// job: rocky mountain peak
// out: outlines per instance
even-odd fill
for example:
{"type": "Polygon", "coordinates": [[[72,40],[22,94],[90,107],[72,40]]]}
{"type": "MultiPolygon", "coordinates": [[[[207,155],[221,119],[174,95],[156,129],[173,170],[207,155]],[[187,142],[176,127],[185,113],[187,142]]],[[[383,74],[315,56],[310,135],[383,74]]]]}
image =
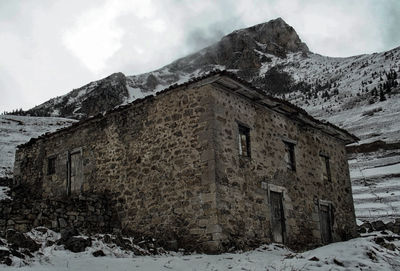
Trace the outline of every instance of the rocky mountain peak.
{"type": "Polygon", "coordinates": [[[193,54],[178,60],[167,66],[172,72],[179,71],[183,71],[187,73],[191,73],[199,69],[203,71],[208,71],[211,66],[218,65],[223,66],[227,69],[233,69],[241,71],[240,77],[247,80],[251,80],[257,73],[257,71],[268,58],[265,57],[266,54],[275,56],[281,58],[286,58],[288,53],[302,52],[305,56],[309,51],[307,45],[301,41],[295,30],[290,26],[281,18],[273,20],[247,28],[237,30],[223,37],[220,41],[193,54]]]}
{"type": "Polygon", "coordinates": [[[279,17],[277,19],[268,21],[268,22],[255,25],[251,27],[235,31],[230,35],[237,34],[240,38],[245,39],[251,39],[261,44],[266,46],[266,51],[277,56],[281,56],[285,53],[292,52],[309,52],[307,45],[301,41],[294,28],[287,24],[283,19],[279,17]]]}

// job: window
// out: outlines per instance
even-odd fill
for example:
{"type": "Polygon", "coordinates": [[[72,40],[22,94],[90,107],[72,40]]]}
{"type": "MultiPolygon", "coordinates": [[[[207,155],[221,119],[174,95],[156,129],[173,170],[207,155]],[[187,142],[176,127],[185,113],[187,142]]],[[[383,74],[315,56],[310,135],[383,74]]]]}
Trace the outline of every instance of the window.
{"type": "Polygon", "coordinates": [[[329,156],[320,154],[321,165],[322,163],[323,179],[325,181],[331,181],[331,174],[330,169],[329,156]]]}
{"type": "Polygon", "coordinates": [[[250,129],[247,127],[239,124],[239,155],[245,157],[250,157],[250,129]]]}
{"type": "Polygon", "coordinates": [[[287,165],[287,168],[294,171],[296,170],[295,163],[295,149],[294,151],[295,144],[290,142],[286,142],[285,140],[284,145],[285,143],[285,161],[287,165]]]}
{"type": "Polygon", "coordinates": [[[48,175],[50,175],[55,174],[56,168],[56,157],[49,157],[48,160],[48,175]]]}

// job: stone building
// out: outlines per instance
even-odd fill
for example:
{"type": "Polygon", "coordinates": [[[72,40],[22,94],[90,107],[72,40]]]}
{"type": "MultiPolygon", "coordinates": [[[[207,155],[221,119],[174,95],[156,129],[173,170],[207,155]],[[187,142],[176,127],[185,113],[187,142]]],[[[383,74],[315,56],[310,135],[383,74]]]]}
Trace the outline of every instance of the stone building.
{"type": "Polygon", "coordinates": [[[93,117],[19,146],[16,155],[14,181],[29,188],[35,194],[44,198],[75,197],[81,194],[107,194],[115,201],[114,209],[124,232],[163,238],[173,245],[210,252],[220,252],[232,247],[244,248],[270,242],[279,242],[295,248],[302,248],[356,237],[356,225],[345,145],[357,141],[356,137],[333,125],[316,120],[301,109],[285,101],[274,98],[227,72],[218,71],[169,88],[157,94],[93,117]]]}

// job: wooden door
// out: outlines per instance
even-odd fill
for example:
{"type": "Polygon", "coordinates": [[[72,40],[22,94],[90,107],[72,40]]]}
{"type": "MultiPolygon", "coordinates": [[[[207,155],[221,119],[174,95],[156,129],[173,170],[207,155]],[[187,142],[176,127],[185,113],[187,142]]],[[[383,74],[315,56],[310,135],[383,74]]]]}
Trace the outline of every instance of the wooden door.
{"type": "Polygon", "coordinates": [[[70,187],[70,193],[78,192],[78,194],[81,190],[82,182],[83,182],[82,165],[82,159],[81,152],[77,152],[75,153],[71,153],[70,158],[70,165],[69,170],[70,168],[70,175],[69,173],[70,179],[70,183],[69,181],[70,187]]]}
{"type": "Polygon", "coordinates": [[[270,193],[271,215],[271,219],[272,235],[274,242],[283,243],[284,243],[284,236],[285,224],[283,208],[282,195],[282,193],[274,192],[271,191],[270,193]]]}
{"type": "Polygon", "coordinates": [[[320,208],[320,219],[321,235],[321,239],[322,243],[326,244],[332,242],[332,238],[331,219],[331,214],[330,210],[329,205],[322,205],[321,203],[320,208]]]}

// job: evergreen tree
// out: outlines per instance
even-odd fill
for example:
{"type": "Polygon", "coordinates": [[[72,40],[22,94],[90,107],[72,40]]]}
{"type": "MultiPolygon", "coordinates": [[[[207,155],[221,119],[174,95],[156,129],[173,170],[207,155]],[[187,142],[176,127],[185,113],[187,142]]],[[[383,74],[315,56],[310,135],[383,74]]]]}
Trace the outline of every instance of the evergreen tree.
{"type": "Polygon", "coordinates": [[[380,101],[385,101],[386,99],[385,95],[381,89],[380,91],[380,101]]]}

